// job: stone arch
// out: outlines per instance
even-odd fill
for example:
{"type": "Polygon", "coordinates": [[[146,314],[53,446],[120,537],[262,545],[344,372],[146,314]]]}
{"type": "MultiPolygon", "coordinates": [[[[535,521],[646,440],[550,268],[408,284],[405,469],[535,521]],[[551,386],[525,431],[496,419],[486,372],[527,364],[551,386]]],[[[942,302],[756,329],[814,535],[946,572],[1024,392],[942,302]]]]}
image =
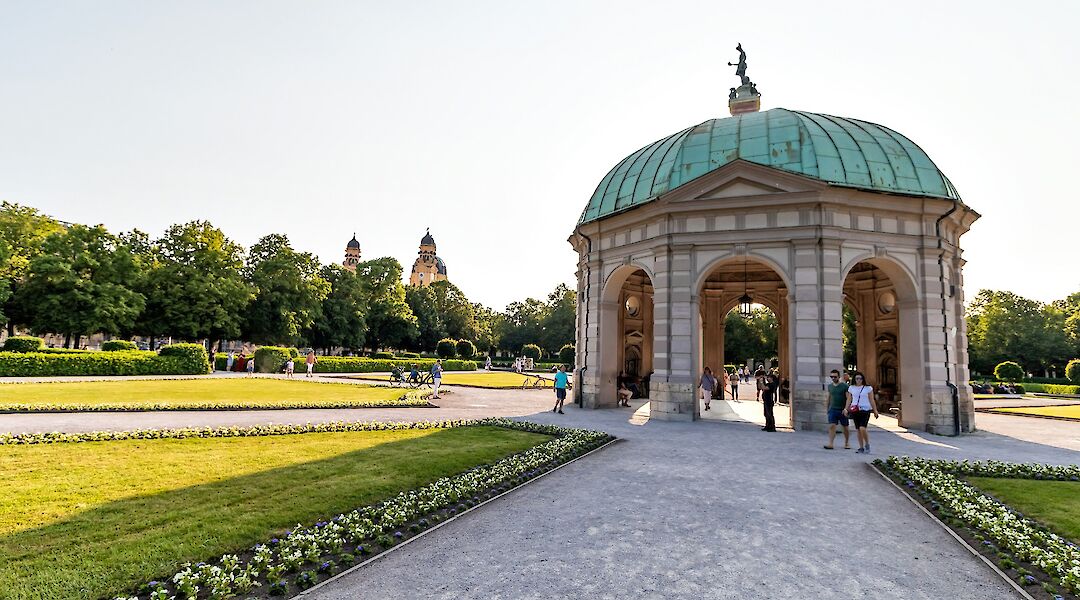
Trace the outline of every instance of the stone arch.
{"type": "MultiPolygon", "coordinates": [[[[626,369],[627,352],[634,354],[635,367],[644,373],[652,369],[653,355],[653,338],[652,293],[644,288],[639,297],[641,315],[628,316],[625,304],[627,293],[626,286],[632,278],[637,277],[643,280],[643,287],[651,288],[654,280],[651,270],[633,261],[616,266],[606,278],[599,299],[599,331],[600,361],[597,374],[596,393],[591,401],[592,407],[616,406],[617,379],[620,372],[626,369]]],[[[641,395],[648,395],[647,386],[641,386],[641,395]]]]}
{"type": "Polygon", "coordinates": [[[695,285],[693,289],[700,290],[705,282],[714,271],[726,263],[748,260],[762,263],[776,273],[784,283],[788,290],[793,290],[791,278],[784,267],[770,257],[762,254],[749,251],[744,254],[729,253],[712,260],[699,269],[695,276],[695,285]]]}
{"type": "Polygon", "coordinates": [[[916,276],[902,262],[890,256],[866,252],[855,256],[843,269],[841,283],[845,296],[849,296],[849,279],[859,265],[869,265],[878,270],[887,278],[888,285],[884,293],[892,293],[895,299],[895,316],[886,318],[887,323],[882,331],[878,329],[883,314],[876,291],[867,298],[851,297],[859,315],[857,342],[860,357],[858,367],[881,393],[881,398],[894,387],[899,404],[899,420],[901,425],[923,427],[928,419],[926,358],[923,353],[925,331],[922,322],[923,313],[916,276]],[[881,367],[882,360],[892,365],[889,370],[881,367]]]}

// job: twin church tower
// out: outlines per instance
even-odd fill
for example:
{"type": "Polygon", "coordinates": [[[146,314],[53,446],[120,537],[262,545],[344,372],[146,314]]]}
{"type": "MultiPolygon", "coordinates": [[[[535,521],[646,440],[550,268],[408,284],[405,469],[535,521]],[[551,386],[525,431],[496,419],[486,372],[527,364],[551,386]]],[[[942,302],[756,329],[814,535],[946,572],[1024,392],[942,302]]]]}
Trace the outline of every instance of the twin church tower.
{"type": "MultiPolygon", "coordinates": [[[[413,265],[409,280],[410,285],[416,287],[429,285],[434,282],[447,280],[447,271],[445,263],[436,253],[436,242],[428,229],[420,243],[418,256],[413,265]]],[[[355,271],[361,256],[360,245],[354,234],[353,238],[346,244],[345,257],[342,265],[351,271],[355,271]]]]}

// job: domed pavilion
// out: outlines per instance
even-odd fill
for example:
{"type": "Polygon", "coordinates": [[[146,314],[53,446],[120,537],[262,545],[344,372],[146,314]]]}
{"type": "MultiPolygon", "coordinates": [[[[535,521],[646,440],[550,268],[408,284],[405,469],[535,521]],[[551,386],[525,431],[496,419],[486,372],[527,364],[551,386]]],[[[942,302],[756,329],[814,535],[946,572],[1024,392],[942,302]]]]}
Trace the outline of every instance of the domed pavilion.
{"type": "Polygon", "coordinates": [[[944,434],[974,430],[973,398],[969,388],[959,239],[980,215],[965,205],[949,179],[916,143],[893,129],[864,120],[779,108],[758,112],[757,88],[744,77],[744,86],[731,92],[731,117],[708,120],[651,143],[626,156],[601,179],[569,240],[579,255],[576,398],[584,407],[615,407],[619,372],[640,381],[653,419],[690,420],[703,415],[697,384],[703,368],[752,362],[776,369],[791,385],[791,426],[797,429],[824,429],[829,370],[856,366],[878,392],[878,401],[906,427],[944,434]],[[756,305],[765,306],[776,315],[778,346],[775,357],[725,357],[725,320],[756,305]],[[856,357],[846,365],[843,357],[844,311],[854,316],[856,357]]]}

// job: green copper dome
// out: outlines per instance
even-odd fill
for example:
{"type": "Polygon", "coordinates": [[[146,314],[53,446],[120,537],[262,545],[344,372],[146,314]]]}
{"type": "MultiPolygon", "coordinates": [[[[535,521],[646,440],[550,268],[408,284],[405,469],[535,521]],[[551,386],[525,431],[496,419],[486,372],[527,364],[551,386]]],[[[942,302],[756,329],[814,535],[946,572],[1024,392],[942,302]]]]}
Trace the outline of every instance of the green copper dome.
{"type": "Polygon", "coordinates": [[[904,136],[884,126],[854,119],[777,108],[723,119],[712,119],[645,146],[622,160],[602,179],[578,223],[594,221],[654,200],[659,196],[738,159],[807,176],[835,185],[899,194],[960,200],[957,191],[921,148],[904,136]]]}

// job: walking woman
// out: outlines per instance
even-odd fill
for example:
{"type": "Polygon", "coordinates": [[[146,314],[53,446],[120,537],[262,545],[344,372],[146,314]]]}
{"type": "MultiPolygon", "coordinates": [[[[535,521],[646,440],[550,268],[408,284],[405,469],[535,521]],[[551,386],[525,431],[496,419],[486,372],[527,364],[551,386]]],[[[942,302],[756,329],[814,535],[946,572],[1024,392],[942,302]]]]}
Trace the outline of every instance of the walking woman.
{"type": "Polygon", "coordinates": [[[710,410],[710,403],[717,383],[717,379],[712,373],[710,367],[705,367],[699,383],[704,396],[705,408],[706,411],[710,410]]]}
{"type": "Polygon", "coordinates": [[[769,373],[765,378],[762,391],[762,397],[765,421],[765,425],[761,430],[771,432],[776,432],[774,412],[773,410],[779,385],[777,375],[773,373],[769,373]]]}
{"type": "Polygon", "coordinates": [[[739,402],[738,395],[739,381],[740,383],[741,376],[737,368],[732,374],[729,381],[731,389],[732,394],[732,398],[737,402],[739,402]]]}
{"type": "Polygon", "coordinates": [[[871,412],[876,420],[879,415],[873,388],[866,384],[864,375],[857,371],[854,375],[854,381],[847,391],[848,408],[844,412],[845,416],[850,417],[854,422],[860,447],[856,453],[870,453],[870,443],[867,429],[871,412]]]}

